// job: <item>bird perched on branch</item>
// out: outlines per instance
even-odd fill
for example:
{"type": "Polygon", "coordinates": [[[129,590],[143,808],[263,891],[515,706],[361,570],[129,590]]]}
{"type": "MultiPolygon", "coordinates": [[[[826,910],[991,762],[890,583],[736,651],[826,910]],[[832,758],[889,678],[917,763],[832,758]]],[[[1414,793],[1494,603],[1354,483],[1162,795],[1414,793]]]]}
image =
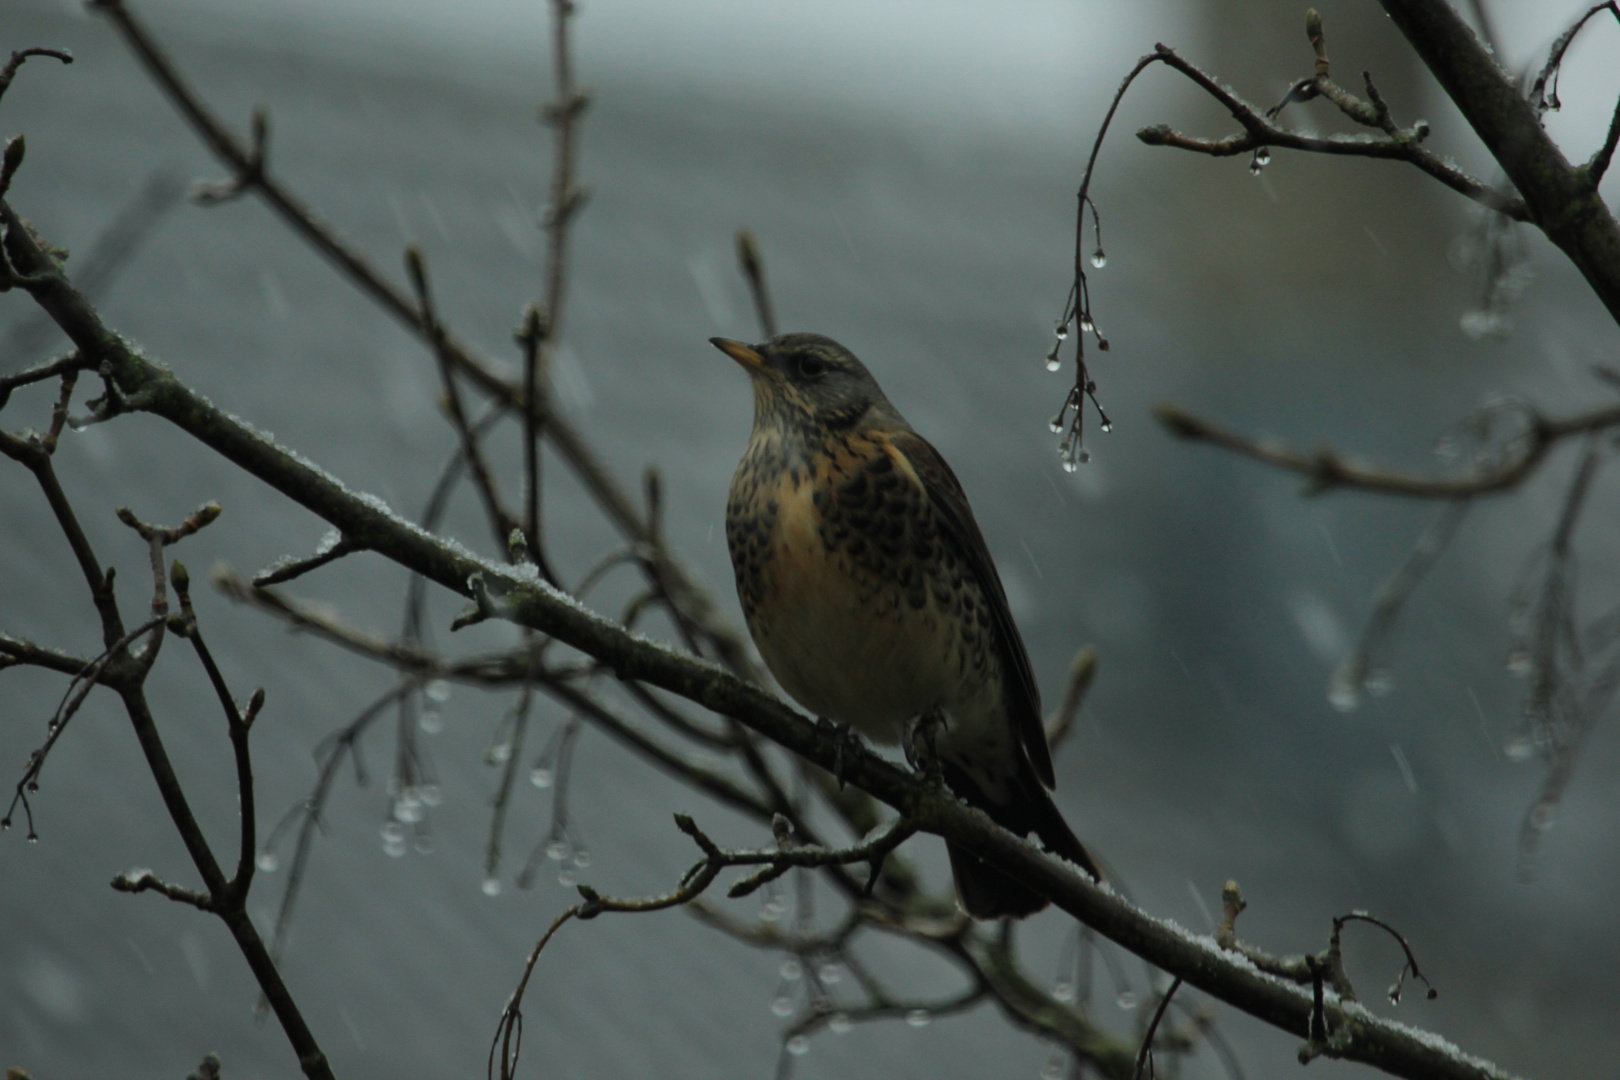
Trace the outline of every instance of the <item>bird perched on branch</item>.
{"type": "MultiPolygon", "coordinates": [[[[942,720],[933,743],[943,779],[955,794],[1019,836],[1036,835],[1045,847],[1100,880],[1096,865],[1060,815],[1048,792],[1055,780],[1036,685],[996,569],[955,474],[936,450],[895,410],[862,362],[831,338],[795,332],[755,346],[722,337],[710,340],[751,375],[756,406],[752,436],[732,481],[726,513],[727,540],[746,623],[766,664],[785,691],[812,713],[887,745],[901,740],[918,716],[942,720]]],[[[969,915],[982,919],[1026,916],[1046,906],[1041,896],[969,852],[947,844],[960,902],[969,915]]]]}

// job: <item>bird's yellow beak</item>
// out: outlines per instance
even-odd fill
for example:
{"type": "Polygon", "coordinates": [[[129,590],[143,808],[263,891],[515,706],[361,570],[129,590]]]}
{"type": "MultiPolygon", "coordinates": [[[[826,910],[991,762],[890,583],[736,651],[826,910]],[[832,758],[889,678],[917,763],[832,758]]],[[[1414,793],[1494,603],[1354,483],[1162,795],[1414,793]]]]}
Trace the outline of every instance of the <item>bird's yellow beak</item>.
{"type": "Polygon", "coordinates": [[[719,337],[710,338],[712,344],[731,358],[751,374],[759,374],[768,370],[765,359],[755,348],[738,340],[719,337]]]}

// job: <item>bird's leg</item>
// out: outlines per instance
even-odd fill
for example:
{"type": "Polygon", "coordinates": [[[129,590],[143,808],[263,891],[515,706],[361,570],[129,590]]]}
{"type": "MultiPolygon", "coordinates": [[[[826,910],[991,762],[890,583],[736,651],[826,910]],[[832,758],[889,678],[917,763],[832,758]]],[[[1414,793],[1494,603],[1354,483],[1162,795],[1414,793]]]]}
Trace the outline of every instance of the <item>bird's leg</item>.
{"type": "Polygon", "coordinates": [[[903,731],[902,745],[908,763],[931,783],[942,784],[942,768],[937,751],[937,732],[947,724],[943,711],[937,707],[917,716],[907,723],[903,731]]]}
{"type": "Polygon", "coordinates": [[[846,780],[846,754],[851,748],[859,749],[859,741],[850,724],[831,720],[825,717],[817,717],[818,726],[831,730],[835,740],[835,756],[833,774],[838,783],[840,790],[844,788],[846,780]]]}

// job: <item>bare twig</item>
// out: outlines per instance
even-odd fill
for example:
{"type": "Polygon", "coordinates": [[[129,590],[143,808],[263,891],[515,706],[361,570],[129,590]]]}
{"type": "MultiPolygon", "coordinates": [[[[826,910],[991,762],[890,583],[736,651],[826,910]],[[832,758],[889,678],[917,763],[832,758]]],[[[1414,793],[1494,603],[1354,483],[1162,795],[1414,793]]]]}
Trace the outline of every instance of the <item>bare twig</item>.
{"type": "MultiPolygon", "coordinates": [[[[351,542],[334,530],[324,537],[312,555],[302,558],[284,557],[259,571],[250,582],[253,588],[260,589],[290,581],[363,549],[360,545],[351,542]]],[[[245,582],[240,585],[245,592],[247,586],[245,582]]]]}
{"type": "Polygon", "coordinates": [[[15,786],[14,796],[4,817],[0,819],[0,828],[9,828],[14,810],[20,801],[27,817],[30,839],[37,839],[28,796],[38,790],[40,776],[49,753],[65,731],[68,724],[95,686],[105,683],[115,688],[131,674],[119,667],[109,679],[107,668],[117,660],[125,658],[128,647],[143,637],[162,628],[165,617],[160,613],[130,631],[75,673],[57,709],[48,723],[46,741],[41,747],[31,753],[24,773],[15,786]]]}
{"type": "MultiPolygon", "coordinates": [[[[1556,111],[1563,105],[1557,94],[1558,81],[1567,51],[1588,21],[1603,11],[1609,11],[1620,22],[1620,4],[1613,0],[1607,0],[1588,9],[1555,40],[1549,49],[1547,61],[1533,82],[1526,96],[1539,112],[1556,111]]],[[[1483,12],[1483,8],[1476,5],[1476,10],[1483,12]]]]}
{"type": "Polygon", "coordinates": [[[66,355],[0,378],[0,410],[5,407],[13,390],[18,387],[39,382],[85,370],[86,366],[75,351],[66,355]]]}
{"type": "Polygon", "coordinates": [[[217,912],[219,908],[208,894],[165,883],[148,870],[132,869],[113,878],[110,884],[114,890],[133,894],[146,891],[156,891],[172,900],[188,904],[206,912],[217,912]]]}
{"type": "Polygon", "coordinates": [[[1142,1080],[1144,1074],[1150,1077],[1154,1075],[1152,1068],[1152,1045],[1154,1037],[1172,998],[1183,983],[1179,975],[1172,982],[1168,988],[1160,997],[1159,1003],[1143,1036],[1133,1075],[1133,1080],[1142,1080]]]}
{"type": "Polygon", "coordinates": [[[72,676],[77,676],[91,665],[94,661],[45,647],[0,631],[0,671],[9,666],[24,665],[37,666],[72,676]]]}
{"type": "Polygon", "coordinates": [[[257,853],[257,830],[253,772],[248,739],[251,726],[265,704],[265,691],[261,688],[254,692],[245,711],[239,707],[202,636],[189,593],[190,576],[182,563],[175,559],[169,574],[182,610],[179,616],[170,620],[170,626],[179,636],[190,641],[214,689],[226,718],[236,764],[240,813],[240,834],[238,867],[228,886],[234,896],[244,899],[252,881],[257,853]]]}
{"type": "MultiPolygon", "coordinates": [[[[548,581],[558,585],[557,578],[550,568],[541,531],[541,471],[540,440],[543,430],[535,410],[524,410],[524,538],[525,546],[548,581]]],[[[532,304],[527,307],[516,337],[522,352],[525,402],[538,400],[542,347],[546,332],[541,313],[536,305],[532,304]]]]}
{"type": "MultiPolygon", "coordinates": [[[[1530,220],[1528,207],[1520,197],[1493,188],[1421,147],[1429,129],[1421,124],[1384,138],[1303,135],[1274,126],[1262,112],[1168,47],[1159,44],[1151,58],[1160,60],[1184,75],[1231,112],[1244,131],[1240,134],[1213,140],[1185,136],[1162,124],[1138,130],[1137,137],[1147,145],[1172,147],[1217,157],[1234,156],[1267,147],[1289,149],[1339,156],[1356,156],[1408,162],[1460,194],[1517,220],[1530,220]]],[[[1341,89],[1341,109],[1359,123],[1383,128],[1376,105],[1360,102],[1341,89]]]]}
{"type": "Polygon", "coordinates": [[[12,52],[9,59],[0,70],[0,97],[6,92],[22,64],[31,57],[48,57],[56,59],[66,65],[74,63],[74,57],[68,50],[39,47],[32,47],[12,52]]]}
{"type": "Polygon", "coordinates": [[[501,777],[491,803],[492,811],[485,858],[485,881],[498,879],[502,847],[501,843],[506,814],[521,759],[533,701],[533,684],[525,681],[517,702],[508,714],[496,736],[487,760],[502,767],[501,777]]]}
{"type": "Polygon", "coordinates": [[[1364,912],[1354,912],[1335,918],[1331,947],[1335,952],[1338,948],[1339,934],[1344,925],[1353,921],[1365,922],[1383,930],[1397,941],[1405,954],[1405,962],[1395,982],[1388,990],[1387,996],[1392,1004],[1399,1004],[1405,976],[1409,971],[1414,978],[1424,983],[1428,1000],[1433,1000],[1438,996],[1438,992],[1420,970],[1413,950],[1403,935],[1387,923],[1364,912]]]}
{"type": "Polygon", "coordinates": [[[1515,589],[1513,620],[1517,639],[1510,654],[1509,671],[1530,678],[1523,709],[1522,731],[1513,744],[1538,750],[1551,767],[1520,828],[1520,876],[1528,879],[1541,836],[1553,823],[1557,807],[1572,775],[1579,750],[1620,684],[1620,656],[1614,657],[1590,677],[1586,673],[1591,658],[1582,647],[1574,624],[1576,560],[1573,548],[1574,531],[1601,465],[1611,450],[1607,440],[1593,436],[1573,476],[1551,541],[1540,564],[1544,567],[1533,607],[1522,595],[1528,585],[1515,589]]]}
{"type": "Polygon", "coordinates": [[[1375,596],[1373,608],[1351,653],[1343,660],[1330,679],[1329,699],[1340,710],[1349,711],[1357,707],[1364,686],[1376,690],[1383,681],[1381,675],[1375,678],[1374,658],[1390,637],[1397,619],[1407,600],[1449,544],[1471,505],[1467,498],[1446,503],[1437,519],[1424,530],[1405,562],[1381,584],[1375,596]]]}
{"type": "MultiPolygon", "coordinates": [[[[87,537],[56,476],[51,455],[47,453],[40,437],[19,438],[0,431],[0,452],[30,469],[47,500],[77,561],[101,620],[103,641],[109,650],[125,636],[126,632],[113,595],[113,570],[103,572],[87,537]]],[[[0,203],[0,214],[10,209],[0,203]]]]}
{"type": "Polygon", "coordinates": [[[484,457],[478,436],[469,421],[455,378],[453,361],[446,347],[446,334],[436,315],[424,254],[416,244],[406,247],[404,263],[417,298],[425,335],[434,352],[441,379],[445,409],[461,441],[462,455],[482,501],[494,538],[497,551],[507,552],[510,537],[519,524],[502,502],[492,471],[484,457]]]}

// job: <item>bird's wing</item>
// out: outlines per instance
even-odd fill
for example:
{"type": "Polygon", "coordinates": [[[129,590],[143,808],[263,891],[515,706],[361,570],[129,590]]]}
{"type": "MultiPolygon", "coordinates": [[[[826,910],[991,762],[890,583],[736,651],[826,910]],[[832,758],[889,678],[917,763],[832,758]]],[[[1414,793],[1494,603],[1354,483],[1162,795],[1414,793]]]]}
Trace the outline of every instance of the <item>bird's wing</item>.
{"type": "Polygon", "coordinates": [[[1003,663],[1008,709],[1037,776],[1048,789],[1055,786],[1053,764],[1045,733],[1039,695],[1023,640],[1011,615],[1005,591],[961,485],[944,458],[923,437],[910,430],[891,435],[892,443],[905,457],[929,496],[930,503],[941,519],[943,532],[954,541],[990,604],[1003,663]]]}

